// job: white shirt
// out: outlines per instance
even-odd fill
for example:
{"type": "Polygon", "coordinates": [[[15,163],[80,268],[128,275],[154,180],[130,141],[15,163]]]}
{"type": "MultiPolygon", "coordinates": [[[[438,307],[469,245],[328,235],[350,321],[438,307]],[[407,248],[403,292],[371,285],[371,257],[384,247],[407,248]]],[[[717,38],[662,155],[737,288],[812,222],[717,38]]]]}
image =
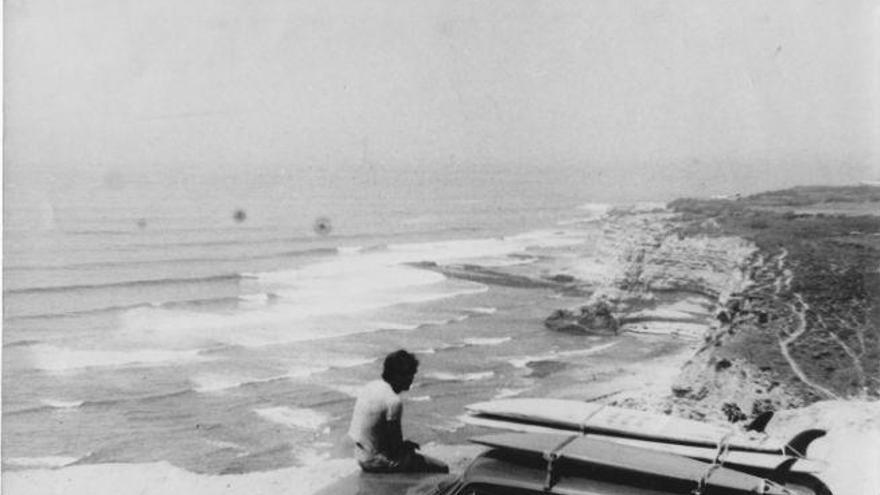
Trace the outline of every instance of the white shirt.
{"type": "Polygon", "coordinates": [[[368,383],[360,390],[356,401],[348,434],[350,438],[368,452],[373,453],[384,453],[391,433],[388,424],[395,421],[400,423],[402,415],[402,401],[387,382],[380,379],[368,383]]]}

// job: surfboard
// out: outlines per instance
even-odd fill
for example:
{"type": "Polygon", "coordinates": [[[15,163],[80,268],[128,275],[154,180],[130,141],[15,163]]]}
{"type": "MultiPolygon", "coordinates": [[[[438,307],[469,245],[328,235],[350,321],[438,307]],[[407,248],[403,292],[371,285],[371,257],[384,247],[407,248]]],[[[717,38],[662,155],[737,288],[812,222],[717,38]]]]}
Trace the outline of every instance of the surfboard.
{"type": "Polygon", "coordinates": [[[660,482],[686,484],[695,488],[702,485],[711,494],[713,488],[737,492],[785,495],[790,492],[762,478],[720,466],[706,463],[685,457],[611,442],[588,436],[545,433],[503,433],[472,438],[473,442],[491,447],[542,455],[544,459],[563,460],[624,472],[629,475],[638,475],[656,478],[660,482]]]}
{"type": "Polygon", "coordinates": [[[804,457],[809,443],[825,434],[825,430],[807,430],[788,441],[783,441],[761,433],[741,433],[732,428],[727,428],[697,421],[594,403],[557,399],[514,398],[483,402],[465,406],[471,415],[492,419],[515,421],[561,429],[689,446],[717,448],[724,444],[728,450],[768,453],[804,457]]]}
{"type": "MultiPolygon", "coordinates": [[[[799,473],[812,474],[821,473],[827,469],[827,463],[819,460],[780,455],[775,453],[755,452],[732,450],[719,454],[717,448],[683,445],[622,437],[602,435],[597,433],[586,433],[597,438],[615,443],[675,454],[706,462],[712,462],[717,459],[725,465],[750,467],[768,471],[774,471],[784,466],[787,471],[799,473]]],[[[477,416],[463,416],[462,421],[468,424],[496,429],[527,433],[559,433],[573,430],[554,428],[515,421],[508,421],[477,416]]]]}

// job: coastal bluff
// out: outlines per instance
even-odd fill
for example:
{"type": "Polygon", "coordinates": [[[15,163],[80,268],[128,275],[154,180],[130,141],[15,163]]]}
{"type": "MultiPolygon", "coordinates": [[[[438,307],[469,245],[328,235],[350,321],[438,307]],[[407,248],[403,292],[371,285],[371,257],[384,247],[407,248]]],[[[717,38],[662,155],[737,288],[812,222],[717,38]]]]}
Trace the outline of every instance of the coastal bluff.
{"type": "Polygon", "coordinates": [[[603,383],[548,392],[548,396],[588,400],[721,424],[745,425],[750,419],[769,410],[776,413],[766,431],[782,437],[810,427],[828,430],[827,437],[817,440],[810,455],[825,460],[832,467],[823,479],[835,494],[877,493],[880,477],[865,467],[880,459],[875,441],[880,435],[876,414],[880,388],[880,187],[858,186],[840,188],[806,187],[733,199],[681,199],[662,207],[613,209],[600,219],[601,233],[584,248],[560,248],[534,264],[496,270],[514,275],[520,285],[531,279],[534,287],[550,288],[574,301],[545,316],[544,327],[566,331],[583,327],[582,333],[610,335],[607,328],[594,329],[580,323],[598,308],[608,309],[616,335],[667,338],[688,344],[674,357],[634,361],[617,369],[621,376],[603,383]]]}
{"type": "Polygon", "coordinates": [[[671,203],[665,216],[629,218],[623,223],[641,222],[645,233],[619,251],[624,260],[611,284],[615,289],[653,294],[668,290],[691,291],[714,302],[714,319],[703,329],[702,343],[683,365],[665,397],[652,401],[638,395],[611,402],[712,422],[744,423],[764,411],[778,412],[767,428],[770,433],[786,437],[808,428],[822,428],[829,433],[812,447],[809,455],[826,461],[830,467],[821,478],[835,494],[876,493],[880,488],[878,439],[880,435],[878,408],[880,393],[880,188],[867,186],[839,187],[802,187],[731,200],[682,199],[671,203]]]}

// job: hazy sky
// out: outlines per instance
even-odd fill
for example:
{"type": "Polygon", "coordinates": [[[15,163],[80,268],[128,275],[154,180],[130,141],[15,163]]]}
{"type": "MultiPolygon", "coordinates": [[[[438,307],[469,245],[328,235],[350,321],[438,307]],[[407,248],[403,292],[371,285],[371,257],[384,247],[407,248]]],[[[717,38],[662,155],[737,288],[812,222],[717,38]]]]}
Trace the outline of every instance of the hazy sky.
{"type": "Polygon", "coordinates": [[[846,183],[880,174],[878,167],[878,8],[872,1],[720,1],[320,0],[9,0],[5,2],[5,76],[6,174],[13,177],[22,170],[129,171],[272,171],[372,165],[453,170],[457,167],[525,167],[613,169],[679,180],[726,181],[753,190],[799,183],[846,183]]]}

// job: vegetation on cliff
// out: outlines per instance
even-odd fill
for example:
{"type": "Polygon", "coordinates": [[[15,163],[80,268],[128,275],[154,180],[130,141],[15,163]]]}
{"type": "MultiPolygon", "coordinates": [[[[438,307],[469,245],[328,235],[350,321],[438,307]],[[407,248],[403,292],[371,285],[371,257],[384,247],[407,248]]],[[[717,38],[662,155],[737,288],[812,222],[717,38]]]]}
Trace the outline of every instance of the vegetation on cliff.
{"type": "Polygon", "coordinates": [[[765,193],[738,199],[684,199],[671,202],[669,207],[679,214],[678,236],[738,236],[752,241],[759,248],[752,258],[750,278],[755,282],[746,290],[730,298],[719,317],[723,324],[720,331],[711,337],[707,351],[712,354],[712,362],[747,361],[771,377],[770,385],[779,384],[796,391],[807,402],[824,398],[860,396],[880,397],[880,187],[854,186],[850,187],[804,187],[765,193]],[[858,215],[827,214],[835,204],[846,204],[848,212],[857,211],[858,215]]]}

